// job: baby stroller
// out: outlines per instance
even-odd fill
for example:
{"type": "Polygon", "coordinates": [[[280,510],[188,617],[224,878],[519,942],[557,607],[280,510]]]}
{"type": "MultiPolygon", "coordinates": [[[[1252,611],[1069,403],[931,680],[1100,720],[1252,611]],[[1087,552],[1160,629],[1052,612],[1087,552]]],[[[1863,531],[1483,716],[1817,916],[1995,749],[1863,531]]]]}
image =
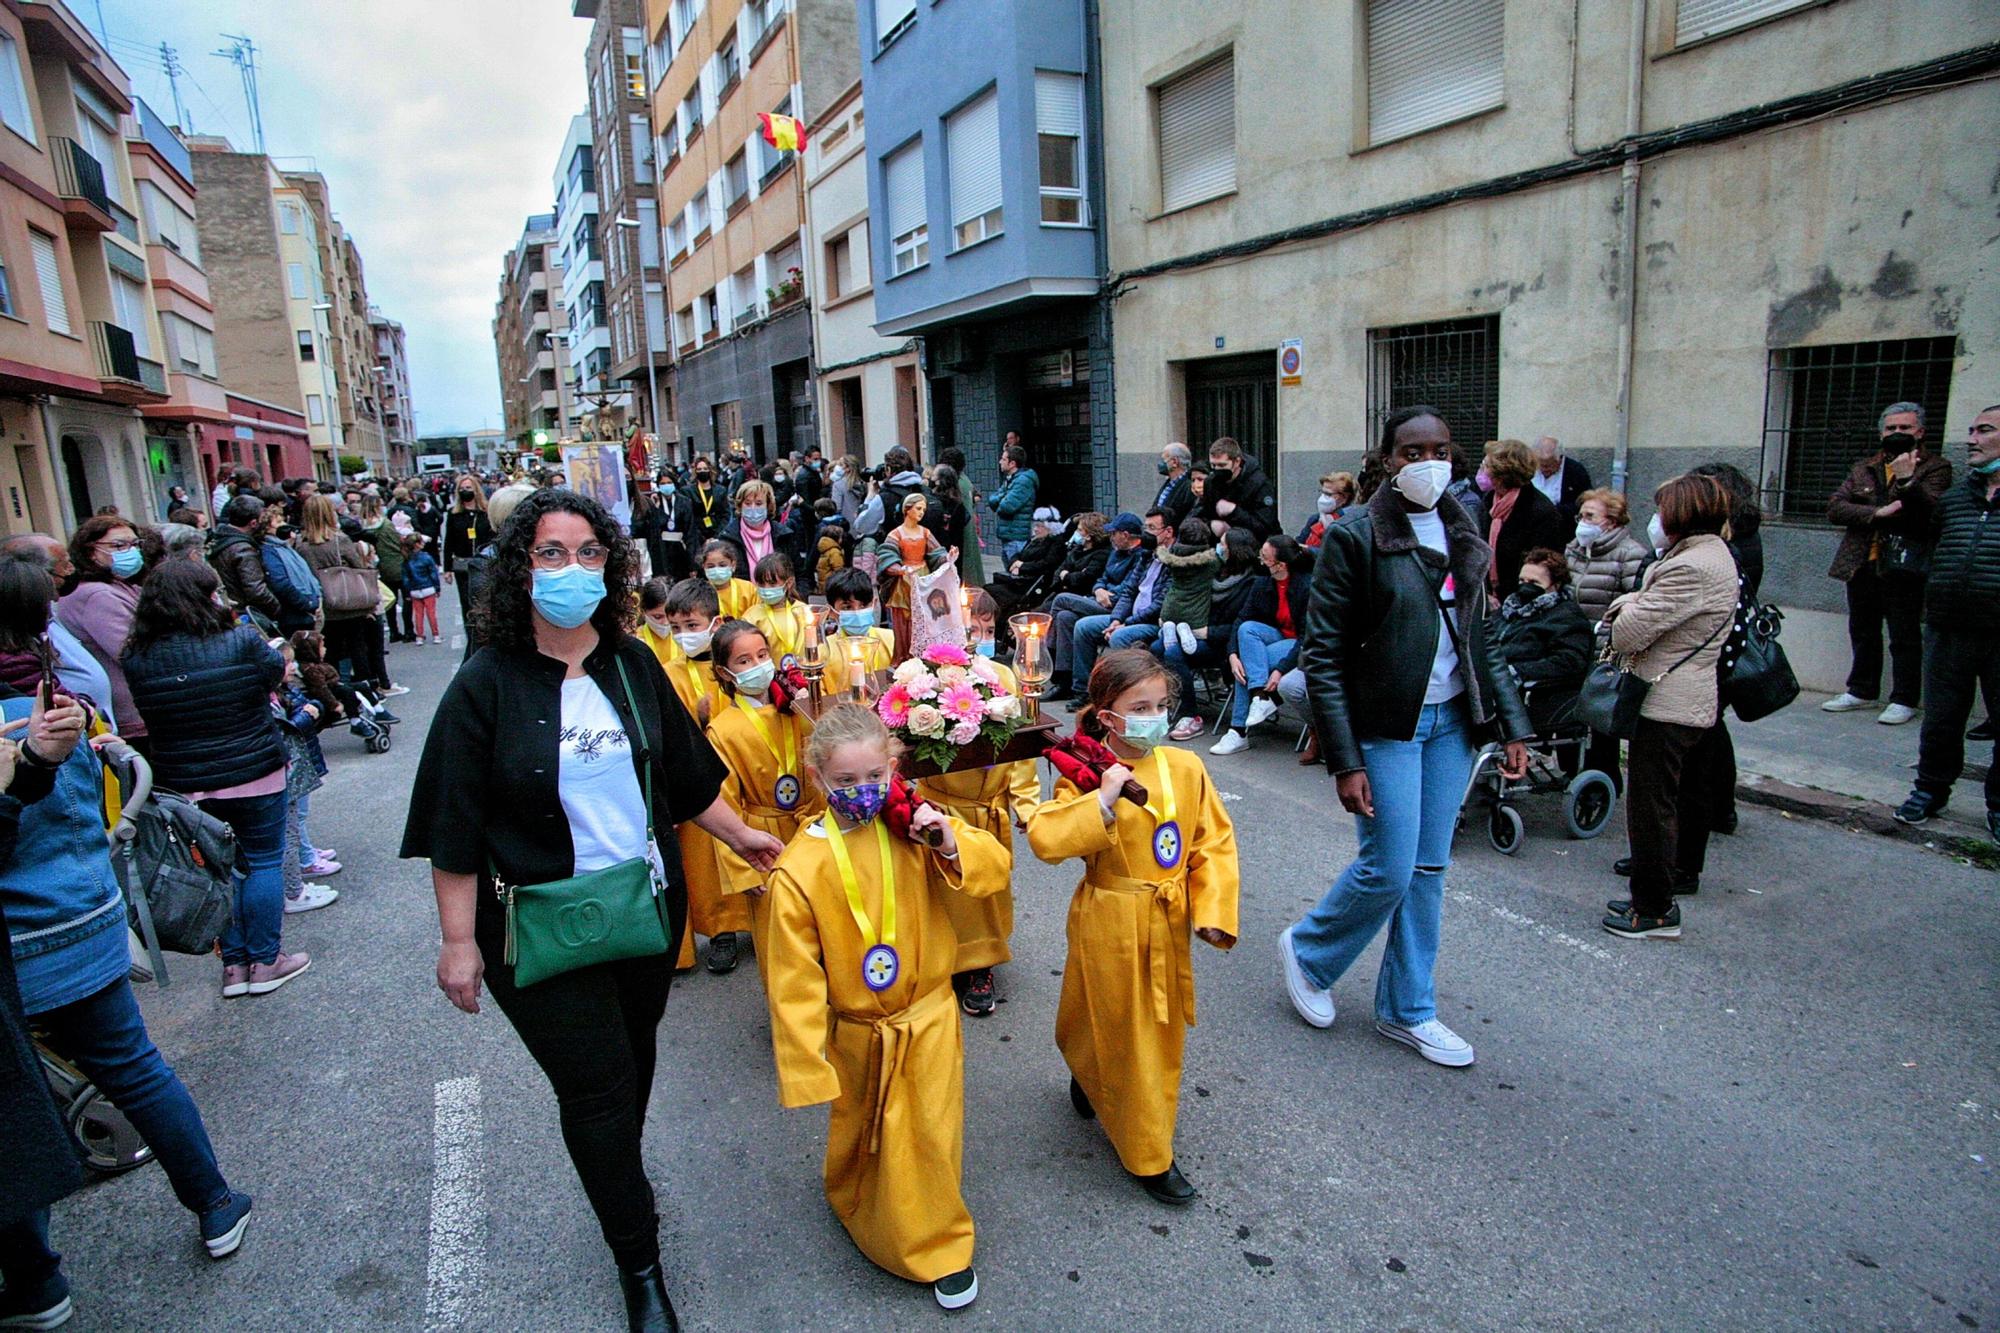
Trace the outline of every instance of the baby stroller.
{"type": "Polygon", "coordinates": [[[1570,838],[1592,840],[1604,831],[1617,807],[1618,793],[1612,776],[1584,764],[1593,737],[1590,728],[1574,719],[1578,685],[1544,683],[1523,687],[1522,696],[1537,734],[1528,743],[1529,769],[1522,779],[1507,779],[1501,772],[1505,746],[1497,742],[1486,743],[1476,755],[1458,820],[1462,830],[1476,793],[1485,806],[1485,824],[1490,845],[1506,856],[1517,854],[1525,837],[1524,823],[1515,803],[1522,796],[1563,793],[1563,821],[1570,838]]]}

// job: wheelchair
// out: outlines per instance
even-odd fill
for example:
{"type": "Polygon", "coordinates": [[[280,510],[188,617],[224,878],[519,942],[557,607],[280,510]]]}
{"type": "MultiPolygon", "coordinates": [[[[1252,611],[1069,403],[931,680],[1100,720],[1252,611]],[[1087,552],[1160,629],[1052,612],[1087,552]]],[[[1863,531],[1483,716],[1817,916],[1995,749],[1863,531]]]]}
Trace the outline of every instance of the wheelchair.
{"type": "Polygon", "coordinates": [[[1504,855],[1517,855],[1525,837],[1525,825],[1515,803],[1522,797],[1562,793],[1564,825],[1571,839],[1588,840],[1598,837],[1610,823],[1619,799],[1613,776],[1585,765],[1592,738],[1591,728],[1574,719],[1577,684],[1525,686],[1521,694],[1537,733],[1527,743],[1530,763],[1525,777],[1510,780],[1501,773],[1505,747],[1497,742],[1487,743],[1476,755],[1459,813],[1459,828],[1463,830],[1476,798],[1483,807],[1489,845],[1504,855]]]}

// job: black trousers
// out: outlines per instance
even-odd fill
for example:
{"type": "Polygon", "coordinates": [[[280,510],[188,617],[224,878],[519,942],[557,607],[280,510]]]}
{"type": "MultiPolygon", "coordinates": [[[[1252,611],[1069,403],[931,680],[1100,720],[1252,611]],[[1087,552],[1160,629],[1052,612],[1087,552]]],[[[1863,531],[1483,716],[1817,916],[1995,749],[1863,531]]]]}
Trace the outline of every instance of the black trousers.
{"type": "Polygon", "coordinates": [[[488,990],[548,1079],[557,1097],[563,1139],[614,1259],[626,1271],[637,1271],[659,1261],[658,1226],[654,1197],[644,1169],[641,1139],[656,1066],[657,1034],[672,980],[672,957],[636,959],[578,969],[521,989],[513,984],[512,969],[504,963],[504,921],[497,912],[482,912],[474,930],[485,964],[488,990]]]}
{"type": "MultiPolygon", "coordinates": [[[[1989,709],[2000,696],[2000,634],[1980,629],[1951,630],[1932,626],[1926,629],[1925,690],[1930,702],[1921,722],[1916,788],[1936,796],[1946,798],[1965,767],[1965,733],[1977,693],[1983,688],[1989,709]]],[[[1993,746],[1984,787],[1985,806],[1990,812],[2000,809],[2000,747],[1993,746]]]]}
{"type": "Polygon", "coordinates": [[[1922,701],[1924,640],[1922,621],[1924,581],[1921,576],[1880,572],[1866,563],[1846,583],[1852,664],[1846,685],[1847,692],[1861,699],[1880,699],[1883,668],[1883,627],[1887,625],[1891,674],[1890,702],[1917,708],[1922,701]]]}
{"type": "Polygon", "coordinates": [[[1709,789],[1713,767],[1713,730],[1642,719],[1630,741],[1625,804],[1632,861],[1631,900],[1636,911],[1645,916],[1662,916],[1672,904],[1674,884],[1699,877],[1704,867],[1713,803],[1709,789]]]}

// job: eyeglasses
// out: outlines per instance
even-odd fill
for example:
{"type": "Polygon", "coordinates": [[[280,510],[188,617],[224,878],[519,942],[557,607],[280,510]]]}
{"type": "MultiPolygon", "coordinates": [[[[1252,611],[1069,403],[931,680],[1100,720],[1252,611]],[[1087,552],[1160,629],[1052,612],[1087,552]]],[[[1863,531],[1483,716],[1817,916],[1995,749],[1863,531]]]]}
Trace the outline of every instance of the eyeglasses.
{"type": "Polygon", "coordinates": [[[139,545],[135,539],[105,539],[94,544],[98,547],[116,553],[133,549],[139,545]]]}
{"type": "Polygon", "coordinates": [[[561,570],[573,561],[587,570],[599,570],[605,566],[610,552],[608,547],[589,542],[573,552],[561,545],[551,544],[531,548],[530,555],[535,568],[547,571],[561,570]]]}

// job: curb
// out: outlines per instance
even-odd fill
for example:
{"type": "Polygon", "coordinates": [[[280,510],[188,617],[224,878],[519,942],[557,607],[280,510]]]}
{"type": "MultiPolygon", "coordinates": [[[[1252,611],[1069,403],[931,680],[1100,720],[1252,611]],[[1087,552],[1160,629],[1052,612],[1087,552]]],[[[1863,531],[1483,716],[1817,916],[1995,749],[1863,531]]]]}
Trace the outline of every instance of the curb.
{"type": "Polygon", "coordinates": [[[1953,822],[1942,827],[1937,821],[1918,829],[1896,822],[1892,808],[1884,803],[1790,783],[1765,775],[1744,773],[1737,787],[1738,799],[1793,815],[1893,838],[1985,867],[2000,869],[2000,845],[1980,836],[1976,827],[1953,822]]]}

